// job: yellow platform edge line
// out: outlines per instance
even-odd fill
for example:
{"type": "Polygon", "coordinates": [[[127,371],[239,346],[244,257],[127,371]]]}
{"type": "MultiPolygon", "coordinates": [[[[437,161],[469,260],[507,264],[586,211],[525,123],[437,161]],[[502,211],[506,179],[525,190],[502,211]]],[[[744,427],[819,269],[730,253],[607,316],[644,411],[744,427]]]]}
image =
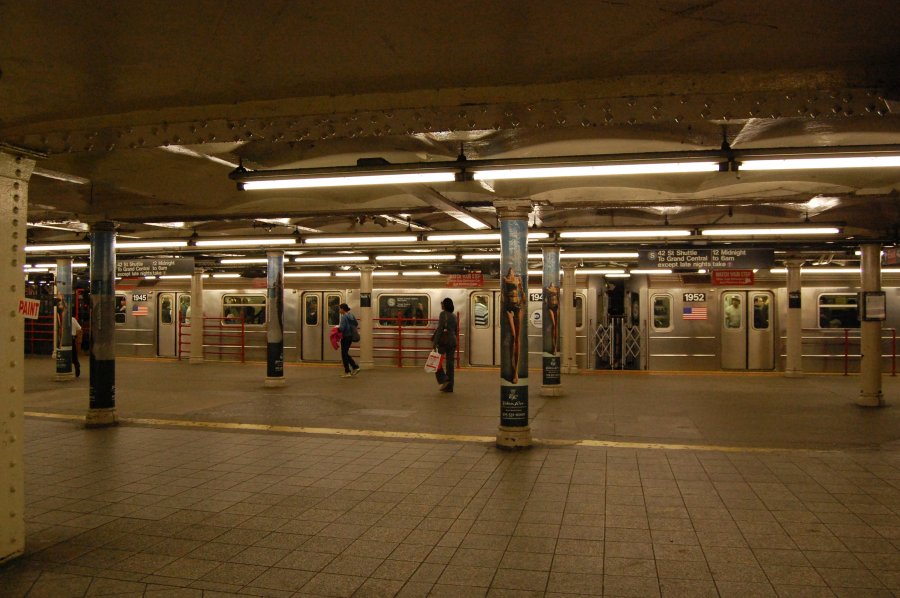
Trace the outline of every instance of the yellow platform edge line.
{"type": "MultiPolygon", "coordinates": [[[[210,430],[228,430],[320,435],[367,437],[393,439],[422,440],[431,440],[470,443],[494,443],[497,437],[489,436],[441,434],[412,432],[310,427],[222,422],[159,419],[151,418],[119,418],[120,423],[139,426],[160,426],[190,428],[210,430]]],[[[587,439],[575,440],[533,438],[535,445],[554,446],[682,451],[767,453],[800,451],[805,452],[834,452],[820,449],[809,449],[762,447],[747,447],[720,445],[702,445],[596,440],[587,439]]],[[[25,412],[25,417],[81,422],[85,422],[85,416],[79,415],[38,412],[25,412]]]]}

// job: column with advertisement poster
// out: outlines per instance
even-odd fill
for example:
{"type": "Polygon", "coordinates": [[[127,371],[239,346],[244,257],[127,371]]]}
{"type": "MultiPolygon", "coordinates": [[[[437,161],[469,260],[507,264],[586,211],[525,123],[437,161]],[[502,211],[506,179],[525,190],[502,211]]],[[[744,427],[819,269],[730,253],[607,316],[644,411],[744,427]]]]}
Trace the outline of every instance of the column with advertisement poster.
{"type": "Polygon", "coordinates": [[[267,329],[267,373],[264,386],[269,388],[284,386],[284,342],[283,338],[284,288],[284,251],[267,251],[267,296],[268,300],[267,329]]]}
{"type": "Polygon", "coordinates": [[[542,353],[542,379],[541,396],[558,396],[562,394],[561,378],[560,335],[559,329],[561,296],[560,283],[560,251],[559,246],[543,247],[543,259],[542,282],[543,286],[542,317],[543,348],[542,353]]]}
{"type": "Polygon", "coordinates": [[[116,235],[114,222],[102,221],[94,224],[91,229],[90,268],[91,314],[90,359],[90,387],[89,410],[86,416],[86,426],[91,427],[101,427],[117,424],[116,406],[115,365],[115,322],[116,300],[114,285],[116,270],[115,239],[116,235]]]}
{"type": "Polygon", "coordinates": [[[531,433],[529,425],[528,394],[527,283],[528,279],[527,256],[527,228],[531,205],[529,201],[517,200],[501,200],[494,203],[500,219],[501,239],[501,266],[500,271],[501,305],[500,324],[501,344],[500,419],[496,443],[499,448],[522,448],[531,446],[531,433]]]}
{"type": "Polygon", "coordinates": [[[55,380],[60,381],[74,380],[73,357],[73,343],[72,317],[74,305],[73,290],[72,258],[61,258],[57,260],[56,277],[57,298],[58,302],[56,306],[57,332],[55,341],[56,353],[56,367],[55,380]]]}

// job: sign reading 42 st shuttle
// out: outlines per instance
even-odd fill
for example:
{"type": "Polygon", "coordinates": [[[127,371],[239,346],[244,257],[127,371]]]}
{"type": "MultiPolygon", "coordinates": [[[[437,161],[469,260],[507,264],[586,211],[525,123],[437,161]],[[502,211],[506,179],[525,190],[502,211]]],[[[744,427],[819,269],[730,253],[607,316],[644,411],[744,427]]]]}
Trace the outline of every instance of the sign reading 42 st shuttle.
{"type": "Polygon", "coordinates": [[[719,248],[664,248],[639,251],[639,267],[643,269],[738,269],[771,268],[774,263],[774,249],[726,247],[719,248]]]}

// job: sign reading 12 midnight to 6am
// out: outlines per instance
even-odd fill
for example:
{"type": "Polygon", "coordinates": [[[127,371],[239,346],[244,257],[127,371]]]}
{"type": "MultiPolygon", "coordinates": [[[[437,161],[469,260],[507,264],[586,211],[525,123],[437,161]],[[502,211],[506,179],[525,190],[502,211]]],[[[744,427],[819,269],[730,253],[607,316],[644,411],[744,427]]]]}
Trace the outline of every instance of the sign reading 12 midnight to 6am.
{"type": "Polygon", "coordinates": [[[774,263],[774,249],[769,249],[721,247],[723,248],[663,248],[652,250],[639,250],[639,268],[650,269],[654,268],[665,269],[737,269],[770,268],[774,263]]]}

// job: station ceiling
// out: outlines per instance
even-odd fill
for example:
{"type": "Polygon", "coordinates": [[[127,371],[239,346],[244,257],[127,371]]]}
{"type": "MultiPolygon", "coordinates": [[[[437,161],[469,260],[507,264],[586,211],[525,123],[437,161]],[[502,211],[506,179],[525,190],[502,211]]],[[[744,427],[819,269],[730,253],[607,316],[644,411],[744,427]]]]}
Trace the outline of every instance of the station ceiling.
{"type": "Polygon", "coordinates": [[[532,225],[546,230],[615,226],[837,223],[847,241],[896,239],[900,225],[900,168],[674,174],[273,191],[239,191],[228,175],[239,164],[252,170],[354,166],[358,160],[377,158],[393,164],[495,160],[714,151],[793,150],[829,152],[873,147],[900,152],[900,12],[893,1],[870,0],[842,3],[723,0],[636,2],[395,2],[359,3],[264,1],[251,4],[221,1],[120,3],[0,0],[5,27],[0,47],[0,143],[41,154],[29,191],[30,243],[81,239],[87,225],[100,220],[117,221],[122,238],[367,232],[471,230],[471,218],[496,227],[495,199],[526,199],[534,203],[532,225]]]}

